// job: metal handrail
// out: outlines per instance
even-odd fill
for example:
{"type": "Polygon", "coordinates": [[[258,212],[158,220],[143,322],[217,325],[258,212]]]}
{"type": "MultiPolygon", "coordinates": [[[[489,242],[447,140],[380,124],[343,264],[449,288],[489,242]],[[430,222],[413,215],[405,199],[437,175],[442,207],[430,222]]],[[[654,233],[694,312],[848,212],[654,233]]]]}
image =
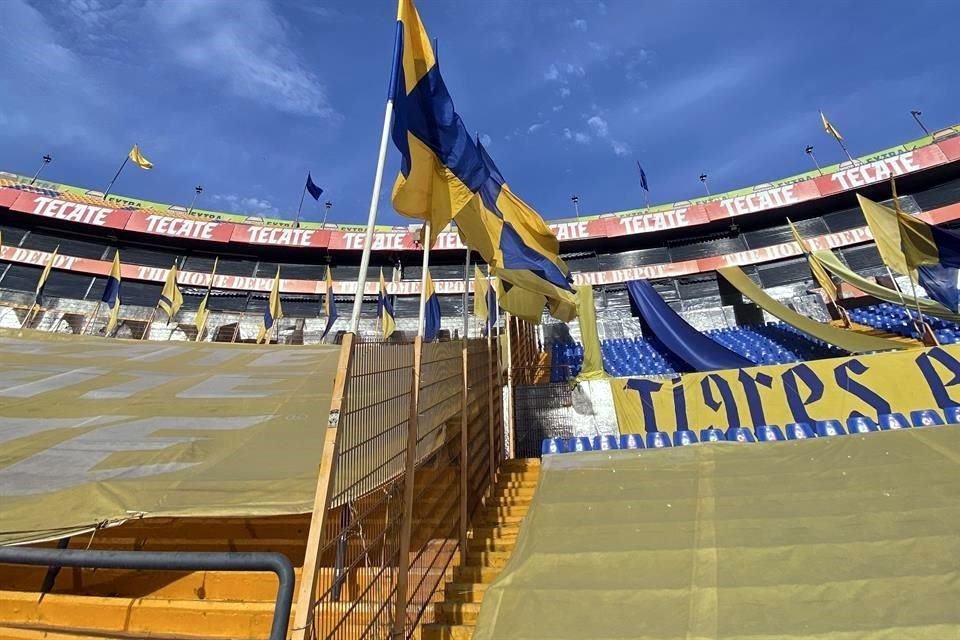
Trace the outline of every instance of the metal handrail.
{"type": "Polygon", "coordinates": [[[0,552],[0,564],[113,569],[142,569],[164,571],[270,571],[278,576],[279,584],[269,640],[285,640],[291,611],[295,577],[292,564],[286,556],[275,552],[160,552],[54,549],[22,547],[1,547],[0,552]]]}

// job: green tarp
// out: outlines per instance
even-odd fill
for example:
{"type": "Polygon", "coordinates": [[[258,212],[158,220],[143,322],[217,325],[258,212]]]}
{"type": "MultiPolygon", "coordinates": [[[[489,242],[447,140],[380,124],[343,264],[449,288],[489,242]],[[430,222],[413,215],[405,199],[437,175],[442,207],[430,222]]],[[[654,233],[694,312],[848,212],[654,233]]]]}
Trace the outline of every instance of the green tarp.
{"type": "Polygon", "coordinates": [[[713,443],[658,450],[621,450],[545,456],[539,485],[509,563],[484,597],[474,640],[583,639],[704,640],[941,640],[960,637],[960,581],[956,574],[960,552],[960,425],[761,444],[713,443]]]}
{"type": "Polygon", "coordinates": [[[770,296],[747,276],[740,267],[734,266],[718,269],[719,273],[744,295],[773,316],[814,337],[854,354],[908,348],[904,344],[894,341],[862,334],[821,323],[790,309],[770,296]]]}
{"type": "MultiPolygon", "coordinates": [[[[901,296],[894,290],[878,284],[854,272],[842,264],[833,252],[828,250],[818,250],[813,254],[832,274],[867,294],[881,300],[896,304],[902,304],[901,296]]],[[[921,309],[924,314],[960,323],[960,315],[954,314],[938,303],[928,299],[922,298],[918,301],[921,309]]],[[[915,301],[909,296],[908,303],[911,309],[915,309],[916,305],[915,301]]]]}

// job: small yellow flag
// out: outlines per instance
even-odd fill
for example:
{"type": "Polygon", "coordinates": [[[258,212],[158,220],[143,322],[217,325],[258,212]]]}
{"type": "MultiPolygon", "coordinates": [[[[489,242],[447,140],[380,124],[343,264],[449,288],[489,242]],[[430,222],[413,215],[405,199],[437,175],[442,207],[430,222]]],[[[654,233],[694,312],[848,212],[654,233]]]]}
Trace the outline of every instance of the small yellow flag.
{"type": "Polygon", "coordinates": [[[822,111],[820,111],[820,115],[825,132],[833,136],[836,140],[841,141],[844,139],[836,128],[835,128],[822,111]]]}
{"type": "Polygon", "coordinates": [[[143,169],[148,170],[153,168],[153,164],[142,155],[137,144],[134,144],[128,155],[129,159],[135,164],[143,169]]]}

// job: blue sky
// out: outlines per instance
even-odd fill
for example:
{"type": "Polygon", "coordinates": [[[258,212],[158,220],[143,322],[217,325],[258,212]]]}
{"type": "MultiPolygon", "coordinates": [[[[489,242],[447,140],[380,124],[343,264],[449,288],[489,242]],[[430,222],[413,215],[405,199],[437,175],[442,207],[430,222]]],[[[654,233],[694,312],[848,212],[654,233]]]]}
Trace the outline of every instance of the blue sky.
{"type": "MultiPolygon", "coordinates": [[[[418,0],[419,11],[438,47],[445,80],[467,127],[479,131],[512,188],[548,218],[572,216],[571,193],[579,194],[583,214],[642,207],[633,160],[640,159],[648,173],[654,204],[702,195],[697,175],[707,172],[714,192],[763,182],[810,169],[803,147],[813,143],[823,165],[840,159],[840,149],[819,127],[817,108],[824,109],[858,155],[919,136],[909,110],[922,109],[928,127],[960,122],[957,41],[960,3],[935,0],[877,4],[849,1],[807,1],[477,0],[418,0]]],[[[128,168],[114,189],[117,193],[164,202],[189,202],[194,184],[204,185],[201,207],[292,218],[308,167],[334,204],[331,220],[356,223],[366,219],[394,33],[395,3],[386,0],[2,0],[0,14],[0,170],[31,174],[44,152],[56,158],[44,177],[102,190],[133,141],[157,165],[151,173],[128,168]]],[[[389,192],[399,162],[391,147],[384,184],[380,222],[406,224],[389,206],[389,192]]],[[[320,208],[307,204],[305,218],[320,219],[320,208]]]]}

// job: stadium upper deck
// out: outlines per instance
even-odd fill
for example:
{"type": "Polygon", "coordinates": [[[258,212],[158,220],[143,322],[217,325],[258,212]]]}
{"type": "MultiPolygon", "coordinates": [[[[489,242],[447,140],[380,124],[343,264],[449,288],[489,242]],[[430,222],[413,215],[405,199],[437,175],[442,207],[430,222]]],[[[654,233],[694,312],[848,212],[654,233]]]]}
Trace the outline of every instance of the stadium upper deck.
{"type": "MultiPolygon", "coordinates": [[[[686,300],[716,294],[716,280],[711,271],[732,264],[743,265],[766,288],[810,279],[785,226],[788,215],[817,247],[833,247],[852,268],[862,271],[881,265],[853,196],[856,190],[880,201],[889,195],[888,178],[897,176],[904,209],[924,216],[929,222],[950,223],[960,217],[960,128],[955,127],[849,162],[762,185],[685,202],[551,223],[576,279],[616,290],[619,284],[635,278],[668,279],[664,294],[668,300],[686,300]]],[[[258,297],[269,290],[278,262],[282,269],[282,293],[304,302],[304,313],[316,315],[327,264],[333,268],[336,293],[353,296],[363,238],[360,226],[306,223],[295,229],[291,222],[197,210],[190,217],[184,208],[110,195],[104,203],[99,193],[45,181],[29,187],[29,178],[0,172],[0,229],[3,233],[0,268],[0,288],[31,291],[50,250],[60,246],[55,275],[47,286],[50,295],[86,299],[97,295],[116,248],[122,251],[125,303],[152,306],[173,259],[181,260],[181,284],[201,288],[208,285],[214,257],[221,257],[214,287],[226,298],[258,297]]],[[[419,293],[419,263],[413,234],[405,227],[379,227],[374,239],[373,271],[402,264],[405,278],[390,285],[391,292],[401,296],[419,293]]],[[[442,233],[431,265],[439,294],[462,293],[463,247],[455,231],[442,233]]],[[[375,282],[370,281],[366,293],[374,293],[375,282]]]]}

